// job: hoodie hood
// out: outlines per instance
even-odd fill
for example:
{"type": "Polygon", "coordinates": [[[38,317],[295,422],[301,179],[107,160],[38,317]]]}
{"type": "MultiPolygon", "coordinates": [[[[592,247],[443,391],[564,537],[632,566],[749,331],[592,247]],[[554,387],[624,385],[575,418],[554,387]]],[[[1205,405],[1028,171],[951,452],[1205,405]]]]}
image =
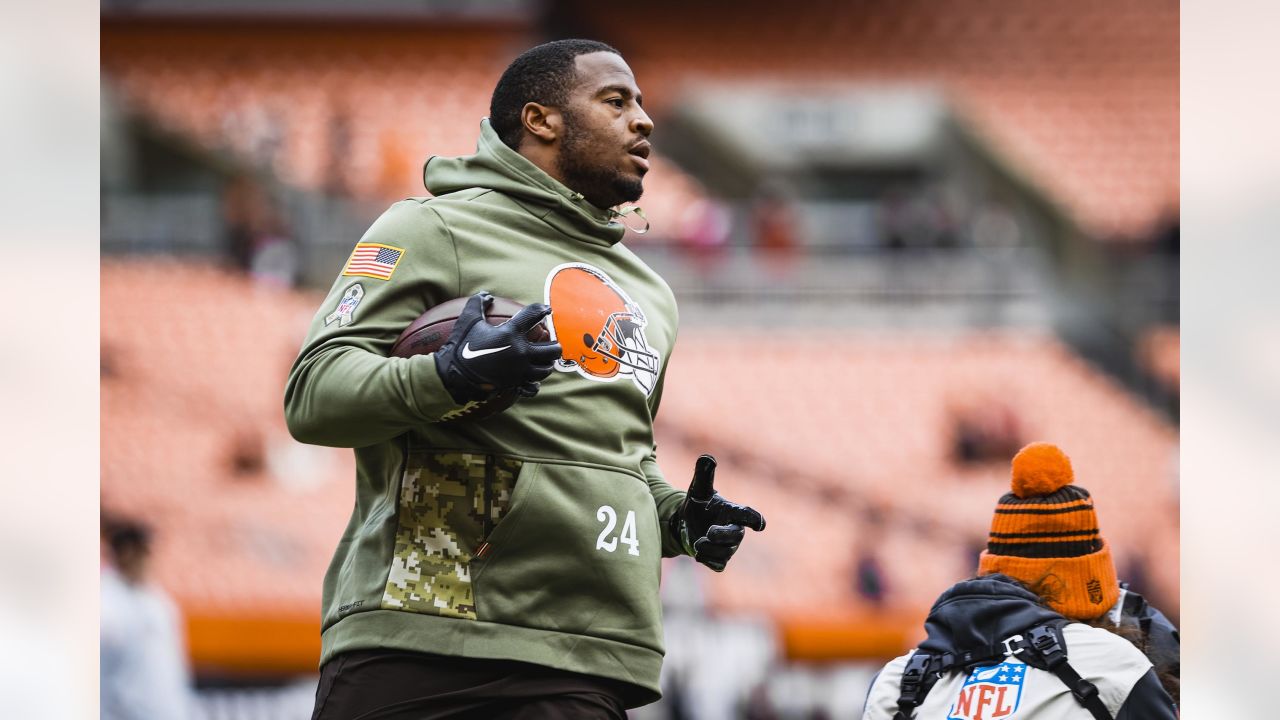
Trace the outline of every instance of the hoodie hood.
{"type": "Polygon", "coordinates": [[[925,624],[928,638],[918,646],[923,651],[933,653],[956,653],[994,645],[1013,635],[1045,622],[1063,619],[1060,614],[1045,606],[1039,597],[1004,575],[995,574],[958,583],[947,591],[935,602],[925,624]]]}
{"type": "Polygon", "coordinates": [[[431,156],[424,165],[424,182],[428,190],[437,197],[458,191],[476,188],[490,189],[513,198],[532,213],[562,232],[581,241],[602,245],[614,245],[622,239],[626,228],[618,219],[620,215],[615,210],[598,208],[544,172],[527,159],[504,144],[485,117],[481,122],[481,131],[476,153],[468,156],[456,157],[431,156]]]}

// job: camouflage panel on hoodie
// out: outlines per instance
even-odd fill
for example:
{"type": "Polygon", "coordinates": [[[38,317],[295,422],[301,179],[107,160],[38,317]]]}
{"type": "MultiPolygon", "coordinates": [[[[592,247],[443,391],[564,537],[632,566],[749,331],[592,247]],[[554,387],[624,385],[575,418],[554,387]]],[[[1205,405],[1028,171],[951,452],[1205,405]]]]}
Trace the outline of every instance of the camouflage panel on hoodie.
{"type": "Polygon", "coordinates": [[[507,511],[521,462],[489,455],[469,453],[419,453],[410,455],[401,483],[394,553],[381,607],[466,619],[476,619],[476,606],[471,583],[470,562],[477,549],[507,511]]]}

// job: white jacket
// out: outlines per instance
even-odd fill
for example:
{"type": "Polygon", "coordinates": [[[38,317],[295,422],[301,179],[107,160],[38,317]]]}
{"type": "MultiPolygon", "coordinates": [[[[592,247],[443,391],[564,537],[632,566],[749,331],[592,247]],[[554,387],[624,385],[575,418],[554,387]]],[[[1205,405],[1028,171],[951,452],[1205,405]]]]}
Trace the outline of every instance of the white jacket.
{"type": "MultiPolygon", "coordinates": [[[[1007,655],[946,672],[938,678],[913,714],[917,720],[1095,720],[1092,714],[1074,697],[1065,682],[1052,672],[1027,665],[1018,655],[1007,655]]],[[[1030,628],[1061,616],[1043,606],[1035,596],[1004,576],[994,575],[959,583],[938,598],[925,625],[929,636],[921,645],[924,653],[958,655],[983,648],[1008,647],[1003,641],[1030,628]]],[[[1070,668],[1095,686],[1103,706],[1115,720],[1172,720],[1177,717],[1173,702],[1162,687],[1147,657],[1130,642],[1104,629],[1078,623],[1063,625],[1061,638],[1070,668]]],[[[873,683],[868,695],[862,720],[892,720],[897,712],[903,674],[914,650],[889,662],[873,683]]]]}
{"type": "MultiPolygon", "coordinates": [[[[1050,672],[1031,667],[1016,658],[1006,658],[1004,662],[981,667],[971,673],[951,672],[937,681],[916,713],[918,720],[1078,720],[1093,720],[1089,712],[1075,700],[1062,680],[1050,672]]],[[[1108,631],[1080,624],[1070,624],[1063,629],[1071,667],[1098,688],[1100,698],[1113,717],[1121,718],[1121,711],[1135,686],[1153,667],[1142,653],[1128,641],[1108,631]]],[[[863,720],[890,720],[896,712],[903,671],[911,652],[889,662],[871,688],[863,720]]]]}

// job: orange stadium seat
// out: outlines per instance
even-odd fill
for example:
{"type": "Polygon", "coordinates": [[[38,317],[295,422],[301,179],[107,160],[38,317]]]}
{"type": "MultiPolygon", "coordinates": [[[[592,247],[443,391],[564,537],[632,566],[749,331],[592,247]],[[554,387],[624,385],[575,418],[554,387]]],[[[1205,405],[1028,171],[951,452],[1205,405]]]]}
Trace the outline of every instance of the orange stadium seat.
{"type": "Polygon", "coordinates": [[[1100,237],[1141,237],[1177,205],[1179,180],[1179,7],[1165,0],[1091,1],[1055,7],[1034,3],[996,4],[982,1],[811,2],[801,14],[786,4],[747,0],[727,9],[720,5],[658,0],[645,5],[644,22],[632,22],[632,8],[573,0],[562,10],[588,28],[599,28],[625,53],[657,109],[676,103],[684,86],[693,81],[762,79],[804,84],[900,81],[940,85],[975,132],[986,139],[1014,166],[1068,209],[1090,233],[1100,237]]]}
{"type": "MultiPolygon", "coordinates": [[[[743,558],[768,557],[775,582],[824,598],[829,607],[857,609],[850,568],[860,520],[856,509],[870,502],[891,515],[880,551],[895,603],[924,609],[940,589],[975,570],[969,546],[984,539],[996,499],[1008,489],[1008,460],[972,469],[957,467],[952,458],[947,398],[975,388],[1014,407],[1025,443],[1041,439],[1059,444],[1072,456],[1079,483],[1097,496],[1102,526],[1121,564],[1134,555],[1152,558],[1149,569],[1161,598],[1176,608],[1178,555],[1176,512],[1176,431],[1142,404],[1049,337],[994,333],[954,337],[859,337],[823,342],[820,351],[756,352],[766,341],[747,332],[685,332],[668,368],[660,425],[660,463],[677,485],[686,482],[696,451],[723,456],[720,476],[734,496],[779,516],[779,523],[743,547],[743,558]],[[833,488],[845,492],[845,502],[824,502],[833,488]],[[773,469],[760,473],[760,462],[773,469]]],[[[710,584],[714,601],[724,607],[743,608],[742,575],[727,573],[710,584]]],[[[804,348],[802,337],[790,341],[773,335],[769,347],[804,348]]],[[[765,602],[763,607],[781,612],[787,608],[765,602]]]]}
{"type": "MultiPolygon", "coordinates": [[[[716,6],[657,0],[641,25],[628,21],[617,7],[573,1],[566,8],[587,28],[597,27],[627,54],[655,111],[670,107],[691,82],[756,79],[808,84],[888,81],[938,84],[948,95],[965,122],[1016,168],[1067,208],[1090,233],[1102,237],[1141,237],[1177,206],[1179,161],[1178,6],[1162,0],[1083,3],[1056,10],[1034,5],[997,6],[982,2],[814,3],[804,15],[762,0],[740,3],[729,13],[716,6]]],[[[533,41],[524,28],[426,28],[377,30],[379,43],[331,29],[153,28],[107,24],[103,33],[103,68],[133,101],[158,120],[215,147],[230,147],[250,157],[271,158],[283,178],[313,188],[339,180],[356,195],[389,199],[422,193],[417,169],[428,155],[470,153],[494,81],[515,49],[533,41]]],[[[645,203],[656,207],[655,234],[673,234],[660,221],[703,195],[695,182],[668,163],[652,174],[645,203]]]]}
{"type": "MultiPolygon", "coordinates": [[[[127,98],[170,129],[191,135],[212,148],[231,148],[249,160],[269,163],[286,180],[311,189],[339,185],[359,197],[392,200],[423,193],[421,166],[430,155],[459,155],[474,152],[480,118],[486,116],[493,86],[516,48],[525,42],[521,29],[414,28],[410,30],[378,29],[376,44],[363,34],[356,36],[322,28],[243,32],[211,27],[182,29],[108,26],[103,29],[103,73],[116,81],[127,98]]],[[[696,181],[656,154],[643,205],[654,222],[654,236],[675,234],[679,210],[705,195],[696,181]]]]}

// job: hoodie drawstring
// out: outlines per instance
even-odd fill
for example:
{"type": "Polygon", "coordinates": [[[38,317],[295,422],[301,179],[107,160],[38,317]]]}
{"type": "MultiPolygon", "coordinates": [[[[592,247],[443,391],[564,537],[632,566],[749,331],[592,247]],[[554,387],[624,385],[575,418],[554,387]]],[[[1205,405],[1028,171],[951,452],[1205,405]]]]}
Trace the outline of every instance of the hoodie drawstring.
{"type": "Polygon", "coordinates": [[[650,223],[641,207],[636,205],[632,205],[619,210],[610,210],[612,215],[620,220],[630,230],[638,235],[642,235],[648,232],[650,228],[650,223]],[[624,220],[629,215],[634,215],[640,218],[644,223],[643,227],[633,227],[624,220]]]}

